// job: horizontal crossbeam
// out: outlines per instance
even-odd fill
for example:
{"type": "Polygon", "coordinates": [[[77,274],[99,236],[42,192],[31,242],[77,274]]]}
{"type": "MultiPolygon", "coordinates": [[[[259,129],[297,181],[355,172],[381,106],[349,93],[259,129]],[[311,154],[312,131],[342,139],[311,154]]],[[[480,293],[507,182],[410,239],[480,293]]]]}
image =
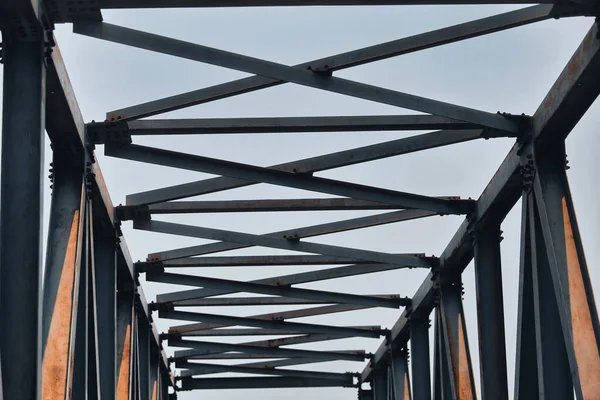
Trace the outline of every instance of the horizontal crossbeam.
{"type": "MultiPolygon", "coordinates": [[[[481,3],[490,4],[530,4],[532,0],[487,0],[483,1],[471,0],[356,0],[288,0],[284,1],[264,0],[245,0],[241,1],[231,0],[203,0],[201,1],[195,0],[101,0],[98,2],[101,8],[105,9],[148,8],[188,8],[219,7],[242,7],[291,6],[348,6],[352,5],[356,6],[381,5],[422,5],[475,4],[481,3]]],[[[539,3],[553,3],[553,0],[538,0],[539,3]]]]}
{"type": "MultiPolygon", "coordinates": [[[[230,297],[228,298],[204,298],[188,300],[176,301],[172,303],[175,306],[183,306],[187,307],[194,306],[198,307],[202,306],[206,307],[213,306],[252,306],[263,305],[267,306],[276,305],[295,305],[330,304],[326,301],[276,297],[230,297]]],[[[394,298],[400,298],[400,295],[367,295],[371,297],[394,298]]]]}
{"type": "Polygon", "coordinates": [[[350,387],[354,386],[353,380],[351,374],[348,377],[340,380],[334,379],[323,379],[290,377],[263,377],[241,378],[186,378],[181,381],[181,391],[200,389],[247,389],[270,388],[285,388],[308,387],[350,387]]]}
{"type": "MultiPolygon", "coordinates": [[[[194,337],[239,336],[263,336],[286,335],[296,335],[301,334],[301,332],[293,331],[284,331],[271,329],[249,328],[241,328],[219,329],[211,328],[213,329],[208,329],[198,330],[191,333],[182,334],[182,336],[194,337]]],[[[381,329],[381,326],[349,326],[350,328],[354,328],[368,330],[374,330],[381,329]]],[[[312,332],[307,335],[314,336],[322,335],[312,332]]],[[[340,336],[336,335],[334,336],[338,337],[340,336]]]]}
{"type": "MultiPolygon", "coordinates": [[[[228,353],[218,352],[215,353],[212,352],[199,355],[194,355],[186,358],[190,360],[238,360],[261,359],[281,359],[281,355],[271,355],[235,352],[226,352],[228,353]]],[[[280,360],[262,361],[250,363],[256,365],[265,364],[272,368],[277,366],[292,365],[292,361],[296,361],[298,364],[305,363],[317,363],[335,361],[335,359],[313,358],[303,355],[304,356],[291,357],[287,360],[280,360]]],[[[369,357],[364,350],[338,350],[333,352],[334,354],[351,355],[363,357],[364,360],[369,357]]]]}
{"type": "Polygon", "coordinates": [[[248,374],[271,375],[293,377],[300,377],[318,379],[334,379],[339,380],[354,376],[351,374],[307,371],[284,369],[268,368],[262,368],[242,366],[215,364],[200,363],[185,361],[175,363],[176,368],[186,369],[186,371],[181,371],[179,377],[187,377],[211,373],[241,373],[248,374]]]}
{"type": "MultiPolygon", "coordinates": [[[[245,267],[268,266],[289,266],[312,265],[336,265],[352,263],[357,264],[365,264],[369,263],[368,261],[354,260],[338,257],[314,255],[284,256],[270,255],[272,256],[231,256],[209,257],[193,257],[154,263],[138,263],[138,266],[146,269],[151,270],[155,264],[159,267],[164,268],[197,267],[217,268],[220,267],[245,267]]],[[[425,257],[424,253],[420,255],[415,254],[415,256],[425,257]]]]}
{"type": "Polygon", "coordinates": [[[481,128],[475,124],[432,115],[386,115],[382,116],[338,116],[292,117],[243,118],[197,119],[162,119],[140,120],[121,122],[104,122],[87,124],[88,132],[97,144],[112,142],[124,142],[129,141],[131,136],[162,135],[260,134],[269,133],[306,133],[325,132],[390,131],[453,129],[472,129],[481,128]]]}
{"type": "MultiPolygon", "coordinates": [[[[147,218],[148,215],[161,214],[213,213],[270,212],[295,211],[325,211],[380,210],[397,209],[397,206],[347,198],[324,198],[320,199],[280,199],[212,201],[183,201],[156,203],[145,206],[120,206],[116,208],[120,221],[147,218]]],[[[461,198],[445,196],[436,198],[451,200],[458,200],[461,198]]],[[[437,214],[434,212],[429,212],[426,216],[437,214]]]]}

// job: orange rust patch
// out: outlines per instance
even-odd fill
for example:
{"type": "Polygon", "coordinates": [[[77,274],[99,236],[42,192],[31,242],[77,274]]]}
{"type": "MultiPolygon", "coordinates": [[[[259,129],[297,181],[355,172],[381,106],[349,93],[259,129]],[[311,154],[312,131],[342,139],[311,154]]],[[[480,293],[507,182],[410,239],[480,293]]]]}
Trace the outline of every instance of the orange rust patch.
{"type": "Polygon", "coordinates": [[[564,227],[570,303],[571,318],[573,341],[582,391],[585,399],[600,400],[600,356],[596,340],[579,260],[565,197],[562,202],[564,227]]]}
{"type": "Polygon", "coordinates": [[[49,333],[42,363],[42,400],[52,400],[65,399],[69,360],[69,347],[73,314],[72,312],[77,251],[78,240],[79,210],[75,210],[74,214],[57,293],[55,305],[53,311],[49,333]]]}
{"type": "Polygon", "coordinates": [[[153,383],[152,397],[150,398],[153,400],[157,400],[157,382],[156,379],[153,383]]]}
{"type": "Polygon", "coordinates": [[[471,373],[469,366],[469,362],[467,354],[467,344],[464,332],[463,321],[459,315],[458,324],[458,332],[459,338],[458,348],[459,352],[458,357],[458,366],[455,365],[455,371],[457,371],[456,381],[456,385],[458,393],[458,399],[463,400],[475,400],[475,395],[472,390],[471,373]]]}
{"type": "Polygon", "coordinates": [[[410,400],[409,385],[408,373],[407,371],[404,375],[404,400],[410,400]]]}
{"type": "Polygon", "coordinates": [[[122,352],[117,385],[117,393],[116,400],[129,400],[130,380],[130,370],[131,348],[131,323],[127,327],[125,334],[125,338],[122,352]]]}

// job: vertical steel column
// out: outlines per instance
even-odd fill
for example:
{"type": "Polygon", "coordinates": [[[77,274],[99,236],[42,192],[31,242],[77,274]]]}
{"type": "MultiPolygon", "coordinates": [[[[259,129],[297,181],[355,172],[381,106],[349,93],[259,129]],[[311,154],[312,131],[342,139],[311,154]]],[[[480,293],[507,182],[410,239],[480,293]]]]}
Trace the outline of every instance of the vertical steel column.
{"type": "Polygon", "coordinates": [[[431,380],[429,340],[429,315],[425,316],[411,316],[410,323],[411,364],[412,380],[412,393],[416,399],[431,399],[431,380]]]}
{"type": "Polygon", "coordinates": [[[42,246],[43,174],[45,87],[44,48],[43,41],[20,41],[8,34],[3,34],[3,61],[4,65],[0,212],[0,325],[1,335],[0,346],[4,399],[38,399],[41,393],[41,310],[42,246]]]}
{"type": "Polygon", "coordinates": [[[394,398],[396,400],[411,400],[410,380],[408,366],[408,350],[405,348],[392,351],[391,358],[392,383],[394,398]]]}
{"type": "Polygon", "coordinates": [[[140,374],[139,355],[139,325],[135,311],[135,305],[134,307],[134,311],[133,322],[134,320],[133,340],[132,349],[133,347],[132,368],[132,377],[131,381],[132,389],[132,399],[137,400],[141,400],[140,393],[140,379],[139,372],[140,374]]]}
{"type": "Polygon", "coordinates": [[[116,400],[131,400],[133,385],[131,384],[133,377],[133,340],[135,329],[135,322],[133,308],[134,295],[132,291],[123,289],[117,292],[117,377],[116,400]]]}
{"type": "Polygon", "coordinates": [[[534,201],[532,195],[524,194],[522,201],[521,238],[519,284],[517,326],[517,332],[514,400],[525,400],[537,398],[539,392],[536,353],[536,331],[532,263],[531,230],[531,222],[529,216],[529,210],[534,201]]]}
{"type": "Polygon", "coordinates": [[[373,391],[371,390],[364,390],[359,388],[358,393],[358,400],[374,400],[373,397],[373,391]]]}
{"type": "Polygon", "coordinates": [[[88,264],[88,380],[89,384],[88,395],[90,400],[96,400],[101,397],[100,392],[99,350],[98,343],[98,333],[97,310],[98,304],[96,278],[97,278],[95,260],[95,243],[93,213],[92,201],[88,200],[87,214],[88,216],[88,241],[89,245],[88,264]]]}
{"type": "Polygon", "coordinates": [[[81,169],[62,161],[59,155],[55,153],[52,173],[53,177],[53,188],[49,224],[44,282],[42,329],[42,352],[43,350],[41,400],[65,399],[71,388],[73,369],[72,364],[76,314],[72,311],[77,308],[79,289],[79,272],[83,247],[84,207],[84,189],[81,169]]]}
{"type": "Polygon", "coordinates": [[[488,222],[485,226],[476,230],[474,247],[479,344],[481,385],[482,399],[487,400],[508,400],[508,387],[505,333],[501,263],[500,238],[501,233],[499,224],[488,222]]]}
{"type": "Polygon", "coordinates": [[[569,368],[568,356],[565,348],[558,307],[552,283],[552,279],[545,245],[541,231],[540,223],[535,203],[529,210],[529,216],[531,223],[532,270],[534,294],[534,305],[536,329],[536,347],[539,391],[539,397],[546,400],[555,399],[562,399],[567,400],[573,398],[573,385],[569,368]]]}
{"type": "Polygon", "coordinates": [[[440,307],[443,338],[443,348],[447,361],[452,399],[461,400],[471,400],[476,399],[476,395],[466,327],[464,316],[464,311],[462,305],[462,285],[459,276],[450,281],[443,283],[441,289],[441,302],[440,307]]]}
{"type": "Polygon", "coordinates": [[[436,316],[435,331],[435,354],[434,369],[435,373],[434,380],[434,400],[453,400],[457,398],[454,389],[453,371],[453,364],[448,350],[447,337],[445,331],[442,312],[439,305],[435,311],[436,316]]]}
{"type": "Polygon", "coordinates": [[[439,309],[437,306],[434,311],[434,341],[433,380],[433,400],[442,400],[443,396],[442,383],[442,356],[441,335],[439,309]]]}
{"type": "Polygon", "coordinates": [[[161,379],[161,395],[160,400],[169,400],[169,390],[168,392],[169,384],[169,372],[164,370],[160,373],[161,379]]]}
{"type": "Polygon", "coordinates": [[[159,369],[159,365],[161,353],[159,348],[151,342],[150,347],[150,362],[149,366],[150,378],[149,382],[150,384],[150,400],[158,400],[159,393],[160,387],[160,383],[159,376],[160,378],[159,369]]]}
{"type": "Polygon", "coordinates": [[[389,384],[388,377],[388,370],[387,366],[375,369],[371,383],[374,400],[388,400],[388,388],[389,384]]]}
{"type": "Polygon", "coordinates": [[[96,276],[96,295],[97,303],[96,307],[97,319],[98,351],[98,367],[100,387],[100,396],[102,400],[115,398],[116,390],[117,366],[116,328],[117,322],[116,314],[117,298],[116,281],[117,277],[116,258],[116,239],[113,232],[107,232],[94,224],[94,253],[96,276]]]}
{"type": "Polygon", "coordinates": [[[138,366],[139,372],[138,372],[140,392],[140,398],[143,400],[148,400],[150,397],[150,334],[149,323],[145,316],[142,313],[138,312],[138,352],[139,350],[138,359],[139,364],[138,366]]]}
{"type": "Polygon", "coordinates": [[[547,267],[560,322],[564,344],[569,364],[566,368],[570,371],[577,397],[581,399],[596,399],[600,390],[600,327],[584,252],[578,228],[566,172],[566,158],[563,146],[556,145],[551,148],[540,150],[536,154],[537,171],[534,182],[534,195],[537,207],[539,220],[537,227],[540,232],[536,238],[544,242],[545,259],[542,267],[547,267]]]}
{"type": "Polygon", "coordinates": [[[78,300],[74,305],[73,312],[75,316],[76,320],[73,368],[72,398],[86,400],[88,392],[88,282],[89,260],[89,242],[87,232],[89,228],[89,222],[86,214],[88,210],[83,210],[84,218],[84,226],[82,232],[84,246],[79,273],[79,289],[78,300]]]}

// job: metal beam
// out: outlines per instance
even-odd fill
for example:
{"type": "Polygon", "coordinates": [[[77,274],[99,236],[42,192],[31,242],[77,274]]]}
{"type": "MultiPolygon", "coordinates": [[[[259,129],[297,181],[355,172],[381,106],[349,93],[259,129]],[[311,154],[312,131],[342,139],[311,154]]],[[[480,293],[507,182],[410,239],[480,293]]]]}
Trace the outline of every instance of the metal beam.
{"type": "MultiPolygon", "coordinates": [[[[427,0],[423,1],[417,0],[377,0],[373,1],[359,0],[287,0],[284,2],[279,2],[272,0],[245,0],[242,2],[231,0],[224,1],[210,0],[204,0],[200,2],[197,0],[178,0],[174,1],[160,0],[128,0],[124,1],[114,0],[100,0],[99,3],[101,9],[152,8],[170,8],[235,7],[298,6],[340,6],[405,5],[434,5],[463,4],[477,4],[482,2],[475,0],[427,0]]],[[[486,0],[482,3],[489,4],[530,4],[532,0],[486,0]]],[[[553,3],[553,0],[543,0],[539,3],[553,3]]]]}
{"type": "MultiPolygon", "coordinates": [[[[376,203],[368,201],[346,198],[323,198],[319,199],[272,199],[213,201],[184,201],[157,203],[148,205],[149,214],[209,213],[234,212],[271,212],[294,211],[326,211],[349,210],[384,210],[395,209],[398,207],[387,204],[376,203]]],[[[128,205],[122,208],[126,212],[128,205]]]]}
{"type": "Polygon", "coordinates": [[[105,154],[109,156],[141,162],[195,171],[227,176],[235,178],[324,193],[395,205],[401,208],[424,209],[446,214],[465,214],[472,209],[473,202],[466,200],[448,200],[356,184],[324,178],[316,177],[228,161],[138,145],[129,145],[122,147],[114,147],[106,145],[105,154]]]}
{"type": "Polygon", "coordinates": [[[479,125],[432,115],[385,115],[383,116],[338,116],[292,117],[243,118],[197,119],[158,119],[129,121],[116,123],[112,122],[104,122],[87,124],[88,131],[95,143],[100,144],[111,142],[129,142],[132,136],[161,135],[230,134],[299,133],[332,132],[382,131],[426,130],[447,129],[479,129],[479,125]]]}
{"type": "MultiPolygon", "coordinates": [[[[159,317],[168,319],[193,321],[207,323],[224,324],[273,329],[279,329],[287,331],[293,331],[305,333],[312,333],[335,334],[355,337],[378,338],[386,333],[382,330],[370,330],[313,324],[261,319],[256,318],[228,316],[202,313],[197,313],[178,311],[159,311],[159,317]]],[[[187,329],[179,327],[170,327],[168,333],[176,335],[195,331],[194,327],[187,329]]]]}
{"type": "Polygon", "coordinates": [[[559,300],[555,294],[552,275],[548,249],[542,231],[542,224],[538,208],[533,201],[529,209],[529,215],[531,226],[532,270],[535,331],[535,344],[537,363],[539,396],[552,400],[564,399],[568,400],[574,398],[574,384],[572,374],[577,378],[576,370],[571,373],[568,350],[565,345],[568,339],[564,339],[564,331],[561,325],[559,300]]]}
{"type": "Polygon", "coordinates": [[[117,381],[116,396],[116,400],[129,400],[132,389],[133,357],[133,341],[135,329],[134,306],[134,293],[122,291],[117,296],[117,358],[117,372],[116,377],[117,381]]]}
{"type": "Polygon", "coordinates": [[[518,124],[500,115],[434,100],[332,76],[327,76],[302,69],[205,46],[101,22],[83,21],[75,21],[74,32],[96,38],[173,56],[285,81],[309,87],[412,110],[468,122],[490,128],[513,133],[519,132],[518,124]]]}
{"type": "MultiPolygon", "coordinates": [[[[224,329],[210,328],[212,329],[198,330],[191,333],[182,334],[182,336],[195,337],[236,336],[263,336],[286,335],[296,335],[302,333],[292,330],[288,331],[284,331],[272,329],[248,328],[240,328],[224,329]]],[[[350,328],[354,328],[368,330],[376,330],[382,328],[379,326],[368,326],[349,326],[350,328]]],[[[320,335],[312,332],[307,335],[314,336],[320,335]]]]}
{"type": "Polygon", "coordinates": [[[274,388],[320,387],[350,387],[354,386],[353,380],[351,375],[340,380],[330,379],[299,378],[297,377],[263,377],[241,378],[187,378],[182,380],[181,391],[200,389],[208,389],[212,390],[219,389],[256,389],[261,388],[265,389],[274,388]]]}
{"type": "MultiPolygon", "coordinates": [[[[331,304],[326,301],[275,297],[226,297],[224,298],[205,298],[177,301],[171,303],[175,306],[190,307],[212,307],[216,306],[220,307],[225,306],[255,306],[259,305],[263,306],[284,305],[331,304]]],[[[393,299],[402,297],[398,294],[392,295],[372,295],[368,294],[366,296],[393,299]]]]}
{"type": "Polygon", "coordinates": [[[99,329],[97,331],[98,336],[99,358],[100,392],[100,399],[113,397],[116,390],[116,372],[117,368],[116,347],[116,334],[117,318],[116,314],[117,304],[117,265],[116,260],[117,256],[115,247],[116,237],[99,228],[98,224],[94,224],[94,248],[96,272],[96,278],[97,320],[99,329]]]}
{"type": "MultiPolygon", "coordinates": [[[[368,63],[439,46],[548,19],[552,17],[552,11],[557,7],[550,5],[539,5],[459,24],[420,34],[319,59],[296,65],[297,68],[315,71],[336,71],[368,63]]],[[[255,76],[156,100],[107,113],[107,121],[137,119],[208,102],[279,85],[286,83],[285,81],[259,76],[255,76]]]]}
{"type": "Polygon", "coordinates": [[[225,373],[240,373],[249,374],[270,375],[319,379],[346,379],[353,376],[351,373],[340,373],[322,372],[282,369],[278,369],[274,368],[270,369],[218,364],[200,363],[185,361],[179,361],[175,363],[176,368],[188,370],[180,372],[180,377],[187,377],[204,374],[225,373]]]}
{"type": "Polygon", "coordinates": [[[267,247],[302,252],[314,253],[347,258],[366,260],[377,263],[382,263],[406,265],[411,265],[417,257],[392,254],[316,243],[298,241],[295,237],[285,238],[280,238],[264,235],[256,235],[210,228],[187,225],[153,220],[148,221],[134,221],[134,229],[191,237],[229,242],[234,242],[247,245],[267,247]]]}
{"type": "Polygon", "coordinates": [[[429,332],[429,315],[416,316],[410,318],[410,335],[411,357],[412,393],[415,399],[431,399],[431,378],[430,355],[429,332]]]}
{"type": "MultiPolygon", "coordinates": [[[[3,70],[3,95],[0,209],[0,297],[0,330],[2,334],[0,346],[3,393],[5,399],[35,399],[41,392],[41,326],[42,236],[43,188],[45,184],[43,177],[45,92],[44,41],[41,37],[31,41],[22,41],[4,29],[2,48],[3,70]]],[[[41,8],[40,1],[12,1],[9,8],[19,8],[15,21],[25,17],[19,12],[26,9],[32,12],[41,8]]],[[[36,28],[32,25],[23,30],[24,34],[36,28]]]]}
{"type": "Polygon", "coordinates": [[[340,339],[347,338],[347,336],[332,335],[324,334],[307,334],[309,335],[296,336],[279,338],[275,339],[267,339],[258,341],[246,342],[241,344],[265,347],[276,347],[293,345],[311,343],[327,341],[340,339]]]}
{"type": "Polygon", "coordinates": [[[514,400],[521,400],[529,399],[538,397],[539,391],[539,374],[536,355],[536,327],[534,301],[532,253],[532,244],[531,240],[532,222],[529,216],[533,201],[532,195],[524,194],[522,201],[521,224],[519,282],[517,322],[517,334],[514,383],[514,400]]]}
{"type": "Polygon", "coordinates": [[[274,368],[284,366],[300,365],[316,363],[323,363],[332,361],[330,360],[318,360],[307,358],[293,358],[289,359],[284,359],[269,361],[265,361],[250,363],[238,364],[241,366],[245,366],[267,368],[274,368]]]}
{"type": "Polygon", "coordinates": [[[389,370],[389,365],[383,365],[375,371],[371,383],[371,387],[373,394],[373,400],[389,400],[390,379],[388,368],[389,370]]]}
{"type": "Polygon", "coordinates": [[[475,266],[478,328],[481,384],[482,397],[487,399],[508,400],[508,386],[504,320],[500,242],[501,238],[500,225],[490,223],[478,229],[475,234],[475,266]]]}
{"type": "MultiPolygon", "coordinates": [[[[536,201],[538,222],[536,242],[543,242],[543,248],[538,244],[538,266],[540,278],[551,281],[548,287],[543,287],[544,281],[539,282],[543,317],[551,311],[545,305],[546,290],[553,291],[559,319],[559,325],[562,330],[563,346],[568,357],[568,364],[563,367],[569,371],[578,398],[585,398],[597,393],[600,388],[598,380],[591,377],[600,372],[600,327],[590,279],[577,222],[565,167],[565,157],[564,147],[555,146],[553,150],[536,154],[536,174],[534,180],[534,197],[536,201]]],[[[547,326],[542,322],[543,335],[547,333],[547,326]]],[[[556,377],[552,375],[548,378],[552,380],[556,377]]],[[[561,336],[557,334],[552,340],[561,336]]],[[[545,343],[552,342],[548,338],[545,343]]]]}
{"type": "Polygon", "coordinates": [[[200,267],[207,268],[230,267],[246,267],[269,266],[288,266],[321,265],[360,264],[365,264],[369,261],[355,260],[339,257],[315,255],[300,255],[284,256],[272,255],[270,256],[232,256],[210,257],[193,257],[157,262],[140,263],[143,269],[148,270],[152,270],[156,268],[177,268],[200,267]]]}
{"type": "MultiPolygon", "coordinates": [[[[252,353],[232,352],[225,353],[221,352],[211,352],[207,354],[205,353],[198,355],[194,355],[187,358],[190,360],[206,360],[210,359],[219,360],[229,360],[268,359],[280,359],[283,357],[274,354],[270,355],[252,353]]],[[[259,363],[269,365],[274,364],[270,367],[274,367],[282,365],[296,365],[290,363],[296,360],[298,364],[309,363],[317,363],[335,361],[334,359],[310,358],[304,354],[301,358],[296,357],[285,360],[265,361],[256,362],[259,363]]],[[[352,355],[359,356],[365,359],[369,357],[364,350],[335,350],[333,354],[352,355]]]]}
{"type": "Polygon", "coordinates": [[[457,280],[443,284],[441,290],[441,302],[440,306],[441,326],[443,333],[445,350],[448,363],[442,367],[447,370],[450,379],[449,386],[453,398],[476,399],[475,383],[472,366],[463,306],[462,305],[462,284],[459,278],[457,280]]]}
{"type": "Polygon", "coordinates": [[[77,308],[78,299],[79,269],[83,246],[84,212],[84,191],[82,171],[75,171],[61,163],[54,157],[54,187],[51,204],[44,284],[42,319],[42,366],[41,370],[42,390],[42,397],[52,397],[64,400],[72,371],[71,362],[74,339],[72,310],[77,308]]]}
{"type": "Polygon", "coordinates": [[[274,356],[278,358],[294,357],[330,360],[362,361],[369,356],[363,353],[355,353],[307,350],[291,349],[260,347],[236,344],[209,342],[169,339],[168,346],[188,348],[192,350],[175,351],[173,359],[186,359],[192,357],[214,352],[227,352],[231,351],[243,353],[247,353],[259,355],[274,356]]]}
{"type": "Polygon", "coordinates": [[[393,395],[392,399],[399,400],[412,400],[408,364],[408,349],[400,349],[393,352],[391,356],[391,374],[392,382],[390,382],[390,387],[392,390],[393,395]]]}
{"type": "MultiPolygon", "coordinates": [[[[376,307],[383,307],[396,309],[410,304],[410,300],[404,299],[390,299],[360,295],[297,288],[268,285],[239,281],[188,275],[165,273],[147,273],[145,278],[149,281],[192,286],[205,287],[224,290],[280,296],[282,297],[305,298],[326,301],[330,303],[337,303],[376,307]]],[[[158,303],[171,302],[168,294],[164,294],[158,299],[158,303]]]]}
{"type": "MultiPolygon", "coordinates": [[[[483,136],[483,130],[460,130],[456,131],[439,131],[395,140],[333,153],[270,166],[271,169],[297,173],[312,173],[400,155],[475,139],[483,136]]],[[[231,189],[250,186],[258,183],[245,180],[223,177],[219,177],[133,194],[127,196],[126,201],[127,205],[135,205],[156,203],[188,197],[218,192],[231,189]]]]}
{"type": "MultiPolygon", "coordinates": [[[[393,265],[383,264],[361,264],[315,271],[272,277],[250,281],[252,283],[280,286],[290,286],[296,284],[314,282],[343,277],[354,276],[363,274],[395,269],[393,265]]],[[[170,295],[169,299],[174,301],[189,300],[232,293],[235,292],[228,290],[206,289],[192,289],[194,290],[181,291],[170,295]],[[172,300],[172,299],[177,298],[181,300],[172,300]]],[[[160,302],[166,299],[158,295],[157,300],[160,302]]]]}

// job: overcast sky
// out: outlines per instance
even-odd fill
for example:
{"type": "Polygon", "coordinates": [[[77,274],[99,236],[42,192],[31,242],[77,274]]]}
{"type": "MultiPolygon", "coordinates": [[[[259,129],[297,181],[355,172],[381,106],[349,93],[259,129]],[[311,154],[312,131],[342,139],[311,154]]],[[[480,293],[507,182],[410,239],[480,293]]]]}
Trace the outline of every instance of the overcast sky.
{"type": "MultiPolygon", "coordinates": [[[[506,6],[438,7],[280,8],[177,10],[104,12],[105,21],[290,65],[513,9],[506,6]]],[[[593,22],[590,18],[549,21],[342,71],[337,76],[492,112],[533,113],[593,22]]],[[[72,34],[72,25],[57,26],[57,36],[85,121],[103,121],[106,112],[138,103],[247,76],[241,73],[135,49],[72,34]]],[[[514,140],[497,139],[467,143],[320,173],[320,176],[433,196],[453,195],[477,199],[511,146],[514,140]]],[[[286,134],[134,138],[136,143],[264,166],[410,136],[413,132],[286,134]]],[[[414,112],[289,84],[163,115],[158,118],[182,118],[402,114],[414,112]]],[[[571,166],[569,176],[593,285],[597,289],[600,284],[600,247],[597,174],[600,164],[596,153],[600,143],[596,128],[600,122],[599,105],[595,104],[569,137],[567,150],[571,166]]],[[[426,219],[322,237],[311,241],[395,253],[407,252],[439,255],[464,218],[447,216],[426,219]]],[[[370,214],[368,212],[339,212],[233,214],[163,217],[159,219],[257,234],[370,214]]],[[[106,158],[98,156],[114,204],[124,203],[127,194],[203,179],[209,175],[106,158]]],[[[509,382],[512,388],[515,352],[520,220],[520,202],[503,222],[504,240],[502,244],[509,382]]],[[[300,286],[359,294],[394,293],[411,297],[426,275],[426,270],[401,270],[300,286]]],[[[148,253],[209,242],[195,239],[133,231],[130,223],[124,223],[124,233],[134,259],[144,259],[148,253]]],[[[393,325],[401,311],[377,309],[304,319],[300,321],[344,325],[393,325]]],[[[206,199],[238,199],[328,197],[320,194],[262,184],[202,197],[206,199]]],[[[245,391],[244,398],[269,399],[281,398],[300,399],[311,395],[337,399],[356,399],[354,389],[288,389],[245,391]]],[[[252,269],[191,270],[184,272],[244,280],[312,270],[307,267],[268,267],[252,269]]],[[[473,268],[471,264],[464,273],[466,319],[476,377],[478,381],[477,328],[473,268]]],[[[354,339],[303,346],[314,349],[375,351],[382,340],[354,339]]],[[[229,391],[209,391],[201,393],[181,393],[180,399],[235,399],[242,393],[229,391]]],[[[312,370],[341,371],[363,371],[363,363],[339,362],[313,365],[312,370]]],[[[244,309],[212,309],[208,311],[236,315],[251,315],[275,310],[248,306],[244,309]]],[[[143,284],[147,299],[153,300],[157,293],[186,289],[178,286],[143,284]]],[[[287,254],[282,251],[255,248],[228,254],[287,254]]],[[[159,331],[165,331],[178,321],[158,321],[159,331]]],[[[51,161],[50,149],[47,145],[46,163],[51,161]]],[[[47,193],[45,218],[50,203],[47,193]]]]}

